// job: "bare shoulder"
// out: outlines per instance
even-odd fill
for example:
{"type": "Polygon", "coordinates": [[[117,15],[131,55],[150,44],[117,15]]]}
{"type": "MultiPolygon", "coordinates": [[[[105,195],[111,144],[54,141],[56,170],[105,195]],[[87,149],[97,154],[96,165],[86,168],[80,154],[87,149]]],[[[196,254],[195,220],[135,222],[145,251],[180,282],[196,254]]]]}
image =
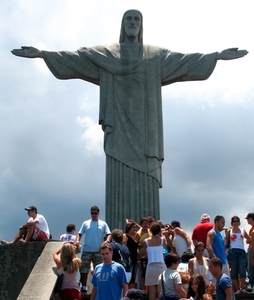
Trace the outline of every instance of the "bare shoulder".
{"type": "Polygon", "coordinates": [[[203,300],[213,300],[212,296],[209,294],[204,294],[203,296],[203,300]]]}

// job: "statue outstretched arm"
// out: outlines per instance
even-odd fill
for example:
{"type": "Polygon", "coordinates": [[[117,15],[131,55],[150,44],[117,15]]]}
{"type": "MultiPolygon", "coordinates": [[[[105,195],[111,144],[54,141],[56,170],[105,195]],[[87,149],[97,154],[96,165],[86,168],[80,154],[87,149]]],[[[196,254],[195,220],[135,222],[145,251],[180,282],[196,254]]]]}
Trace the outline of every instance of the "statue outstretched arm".
{"type": "Polygon", "coordinates": [[[14,49],[10,52],[16,56],[18,56],[28,58],[43,58],[43,51],[40,50],[36,48],[29,46],[22,46],[21,49],[14,49]]]}
{"type": "Polygon", "coordinates": [[[218,53],[217,58],[217,60],[228,60],[240,58],[248,54],[248,51],[244,50],[238,50],[238,48],[228,48],[230,49],[226,49],[218,53]]]}

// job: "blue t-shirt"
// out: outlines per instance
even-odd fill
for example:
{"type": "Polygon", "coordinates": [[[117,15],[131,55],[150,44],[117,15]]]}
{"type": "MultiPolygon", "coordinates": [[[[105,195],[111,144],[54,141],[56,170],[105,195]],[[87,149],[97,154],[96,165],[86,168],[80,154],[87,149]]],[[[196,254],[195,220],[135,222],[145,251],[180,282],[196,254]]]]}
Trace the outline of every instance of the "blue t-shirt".
{"type": "Polygon", "coordinates": [[[225,245],[225,238],[222,233],[217,231],[213,229],[212,230],[214,233],[214,238],[212,247],[215,255],[222,261],[222,264],[227,264],[226,252],[225,245]]]}
{"type": "Polygon", "coordinates": [[[96,300],[119,300],[122,296],[122,288],[123,284],[127,284],[126,273],[122,265],[113,261],[112,264],[106,265],[102,263],[96,266],[92,280],[92,284],[97,288],[96,300]]]}
{"type": "Polygon", "coordinates": [[[90,218],[90,220],[84,221],[78,233],[82,235],[85,234],[84,239],[83,252],[99,252],[99,248],[102,243],[104,240],[105,235],[111,234],[108,226],[107,223],[101,220],[96,221],[92,221],[90,218]]]}
{"type": "Polygon", "coordinates": [[[233,289],[232,285],[232,281],[231,281],[230,277],[225,274],[222,274],[221,277],[218,278],[216,282],[216,299],[221,300],[222,300],[226,299],[226,295],[225,290],[229,288],[231,288],[232,290],[232,300],[235,300],[235,297],[233,289]]]}

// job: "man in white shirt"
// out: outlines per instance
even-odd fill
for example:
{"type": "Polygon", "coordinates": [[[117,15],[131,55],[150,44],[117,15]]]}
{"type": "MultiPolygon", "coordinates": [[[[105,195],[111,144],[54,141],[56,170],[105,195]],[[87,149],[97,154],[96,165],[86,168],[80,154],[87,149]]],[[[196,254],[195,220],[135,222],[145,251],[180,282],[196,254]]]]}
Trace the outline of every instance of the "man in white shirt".
{"type": "Polygon", "coordinates": [[[18,232],[15,236],[13,240],[10,242],[4,241],[6,240],[1,240],[1,243],[4,244],[33,241],[41,241],[49,238],[50,236],[49,228],[46,220],[43,215],[37,213],[37,208],[34,206],[30,206],[24,209],[28,212],[28,214],[29,218],[26,224],[20,227],[18,232]]]}

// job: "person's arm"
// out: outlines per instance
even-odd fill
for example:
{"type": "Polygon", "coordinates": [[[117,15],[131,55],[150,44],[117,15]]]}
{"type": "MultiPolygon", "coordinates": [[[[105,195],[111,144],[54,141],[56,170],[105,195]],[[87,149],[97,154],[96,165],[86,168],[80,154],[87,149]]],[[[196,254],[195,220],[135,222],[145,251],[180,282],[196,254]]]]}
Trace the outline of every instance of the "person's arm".
{"type": "Polygon", "coordinates": [[[55,263],[57,267],[58,270],[61,266],[61,261],[59,257],[60,251],[61,253],[61,248],[59,249],[53,253],[53,258],[55,263]]]}
{"type": "Polygon", "coordinates": [[[183,297],[187,297],[187,294],[185,290],[183,289],[181,284],[175,284],[175,289],[180,296],[183,297]]]}
{"type": "Polygon", "coordinates": [[[229,243],[230,237],[230,230],[228,230],[226,231],[225,240],[225,248],[229,248],[230,246],[230,241],[229,243]]]}
{"type": "MultiPolygon", "coordinates": [[[[128,284],[126,283],[122,285],[123,291],[123,295],[126,295],[128,290],[128,284]]],[[[92,300],[91,298],[90,300],[92,300]]]]}
{"type": "Polygon", "coordinates": [[[215,253],[214,252],[212,247],[214,238],[214,233],[213,231],[209,231],[207,235],[206,248],[211,258],[212,257],[216,257],[215,253]]]}
{"type": "Polygon", "coordinates": [[[226,60],[237,59],[242,57],[248,54],[248,51],[244,50],[238,50],[238,48],[229,48],[222,51],[217,54],[217,60],[226,60]]]}
{"type": "Polygon", "coordinates": [[[251,244],[253,240],[253,238],[249,236],[247,232],[244,230],[243,229],[244,233],[244,236],[246,240],[247,244],[251,244]]]}
{"type": "Polygon", "coordinates": [[[29,46],[22,46],[21,49],[14,49],[10,52],[16,56],[18,56],[26,58],[43,58],[43,51],[40,50],[36,48],[29,46]]]}
{"type": "Polygon", "coordinates": [[[82,237],[82,234],[78,233],[76,237],[76,242],[74,243],[78,248],[80,246],[80,242],[82,237]]]}
{"type": "Polygon", "coordinates": [[[188,272],[190,276],[193,275],[193,260],[195,259],[190,259],[188,262],[188,272]]]}
{"type": "Polygon", "coordinates": [[[90,298],[90,300],[95,300],[95,299],[97,292],[97,288],[94,286],[93,286],[90,298]]]}
{"type": "Polygon", "coordinates": [[[138,249],[142,248],[143,246],[142,242],[141,244],[140,242],[140,238],[141,238],[139,234],[137,232],[135,235],[135,240],[137,241],[138,245],[138,249]]]}
{"type": "Polygon", "coordinates": [[[250,256],[251,260],[251,263],[254,267],[254,230],[251,235],[251,247],[252,245],[251,250],[251,258],[250,256]]]}
{"type": "Polygon", "coordinates": [[[229,287],[224,290],[224,291],[226,295],[226,296],[225,300],[232,300],[233,291],[232,287],[229,287]]]}
{"type": "Polygon", "coordinates": [[[145,254],[147,258],[147,249],[146,240],[148,239],[145,239],[142,243],[142,248],[146,249],[145,250],[145,254]]]}

